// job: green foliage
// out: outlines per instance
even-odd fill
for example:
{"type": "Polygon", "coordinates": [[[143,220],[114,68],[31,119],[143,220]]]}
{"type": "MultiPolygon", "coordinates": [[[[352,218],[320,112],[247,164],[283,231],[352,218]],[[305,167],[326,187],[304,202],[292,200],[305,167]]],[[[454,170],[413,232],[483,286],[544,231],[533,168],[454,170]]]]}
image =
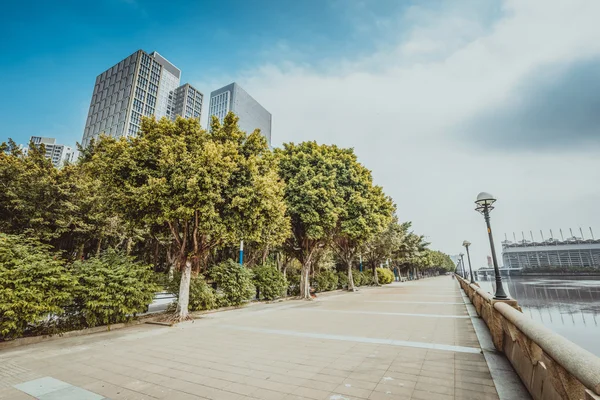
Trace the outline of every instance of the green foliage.
{"type": "Polygon", "coordinates": [[[284,293],[288,285],[288,284],[282,273],[279,272],[275,266],[267,264],[257,267],[252,270],[253,274],[253,279],[252,279],[254,286],[258,289],[259,299],[272,300],[281,297],[284,293]]]}
{"type": "Polygon", "coordinates": [[[299,269],[294,271],[288,271],[287,277],[288,287],[288,295],[291,296],[299,296],[300,294],[300,278],[301,278],[299,269]]]}
{"type": "Polygon", "coordinates": [[[456,266],[450,257],[446,254],[440,251],[429,250],[431,257],[431,262],[432,266],[443,270],[447,272],[455,271],[456,266]]]}
{"type": "Polygon", "coordinates": [[[228,260],[210,268],[209,272],[210,278],[216,282],[217,286],[217,304],[220,306],[238,306],[251,299],[255,294],[255,288],[252,282],[253,273],[250,270],[240,265],[232,260],[228,260]]]}
{"type": "MultiPolygon", "coordinates": [[[[283,149],[278,151],[282,177],[286,183],[285,197],[292,226],[292,236],[287,243],[287,249],[303,264],[303,275],[307,277],[309,265],[321,245],[327,241],[333,244],[332,249],[343,263],[349,267],[363,244],[386,226],[392,214],[393,205],[390,199],[384,195],[381,188],[373,185],[371,172],[359,163],[353,149],[340,148],[334,145],[319,145],[315,142],[305,142],[298,144],[285,144],[283,149]]],[[[304,298],[308,294],[304,287],[304,298]]]]}
{"type": "Polygon", "coordinates": [[[343,289],[347,288],[348,284],[348,279],[347,272],[345,271],[339,271],[341,272],[337,272],[338,282],[338,287],[339,289],[343,289]]]}
{"type": "Polygon", "coordinates": [[[375,270],[377,270],[378,280],[380,284],[389,284],[393,282],[394,280],[394,275],[393,273],[390,269],[386,268],[382,268],[380,267],[375,270]]]}
{"type": "MultiPolygon", "coordinates": [[[[238,128],[238,118],[230,112],[221,124],[216,117],[212,119],[210,132],[204,130],[196,119],[159,120],[144,118],[140,132],[135,137],[116,140],[108,137],[102,138],[88,157],[89,162],[104,184],[113,190],[112,199],[126,219],[142,225],[159,227],[168,234],[177,254],[181,254],[177,261],[180,270],[199,271],[201,260],[205,260],[211,250],[244,240],[273,246],[282,242],[289,234],[289,224],[283,199],[284,185],[277,174],[277,160],[270,150],[264,137],[257,131],[247,134],[238,128]]],[[[186,319],[187,310],[179,309],[179,319],[186,319]]],[[[186,296],[184,287],[181,294],[186,296]]],[[[187,304],[183,299],[179,304],[187,304]]]]}
{"type": "Polygon", "coordinates": [[[135,314],[145,312],[148,306],[152,302],[155,292],[160,289],[156,283],[150,267],[133,261],[133,258],[109,249],[98,257],[93,257],[88,260],[75,262],[71,267],[71,271],[78,283],[74,293],[74,305],[70,316],[73,325],[83,327],[91,327],[99,325],[125,322],[131,319],[135,314]]]}
{"type": "Polygon", "coordinates": [[[359,286],[368,285],[371,283],[368,279],[364,272],[361,272],[355,269],[352,273],[355,286],[359,286]]]}
{"type": "Polygon", "coordinates": [[[19,236],[0,233],[0,339],[8,339],[21,336],[30,326],[38,324],[50,315],[59,315],[70,302],[73,289],[75,282],[66,271],[62,262],[53,257],[48,248],[36,241],[19,236]]]}
{"type": "Polygon", "coordinates": [[[338,275],[334,271],[330,270],[323,270],[315,275],[313,285],[318,292],[330,291],[338,288],[338,275]]]}
{"type": "Polygon", "coordinates": [[[310,293],[308,289],[310,264],[317,251],[330,237],[337,224],[337,220],[343,200],[336,187],[335,176],[340,149],[335,146],[319,145],[315,142],[304,142],[299,144],[290,143],[284,144],[284,148],[275,150],[279,161],[280,176],[286,184],[285,188],[284,197],[287,207],[286,213],[291,220],[292,234],[286,242],[286,249],[291,254],[302,264],[302,276],[300,280],[301,291],[300,296],[307,299],[310,293]]]}
{"type": "MultiPolygon", "coordinates": [[[[214,291],[206,282],[203,276],[199,274],[193,274],[190,281],[189,300],[189,311],[195,311],[210,310],[216,308],[217,304],[216,295],[214,291]]],[[[181,278],[181,272],[176,272],[168,285],[168,291],[174,294],[178,297],[179,293],[181,278]]]]}

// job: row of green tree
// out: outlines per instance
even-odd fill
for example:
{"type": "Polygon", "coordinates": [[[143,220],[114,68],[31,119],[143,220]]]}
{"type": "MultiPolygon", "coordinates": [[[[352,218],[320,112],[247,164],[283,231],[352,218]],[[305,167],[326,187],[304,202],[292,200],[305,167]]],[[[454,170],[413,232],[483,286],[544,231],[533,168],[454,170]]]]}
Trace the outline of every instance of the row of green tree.
{"type": "Polygon", "coordinates": [[[237,258],[237,246],[242,239],[245,245],[245,265],[250,267],[272,263],[290,283],[297,281],[299,296],[310,298],[311,279],[328,270],[345,271],[348,290],[354,290],[353,272],[361,259],[370,270],[373,282],[378,283],[377,267],[428,270],[453,270],[454,264],[445,254],[428,249],[424,237],[413,233],[409,222],[399,223],[394,203],[372,180],[371,172],[359,163],[353,150],[309,142],[284,144],[283,148],[272,150],[258,130],[248,134],[239,129],[236,115],[229,113],[222,124],[214,117],[210,129],[205,131],[195,119],[160,120],[144,119],[138,136],[116,139],[105,135],[84,150],[78,163],[57,169],[44,157],[45,149],[30,145],[27,157],[13,141],[3,144],[0,153],[0,232],[28,237],[47,245],[68,265],[78,261],[100,257],[108,248],[123,253],[170,276],[176,271],[180,277],[176,315],[178,319],[188,318],[191,279],[198,275],[208,276],[212,266],[237,258]]]}

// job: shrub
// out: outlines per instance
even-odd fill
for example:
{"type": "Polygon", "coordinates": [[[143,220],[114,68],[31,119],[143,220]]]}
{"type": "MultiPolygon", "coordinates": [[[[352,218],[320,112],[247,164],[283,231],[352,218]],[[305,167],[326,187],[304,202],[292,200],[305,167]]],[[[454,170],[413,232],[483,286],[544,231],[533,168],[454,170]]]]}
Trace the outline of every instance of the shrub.
{"type": "Polygon", "coordinates": [[[315,275],[315,277],[313,281],[313,285],[317,291],[321,292],[326,291],[333,290],[337,289],[338,285],[338,276],[334,271],[330,270],[323,270],[315,275]]]}
{"type": "Polygon", "coordinates": [[[217,284],[217,304],[220,306],[237,306],[252,298],[255,293],[255,288],[252,282],[252,272],[232,260],[228,260],[212,267],[209,274],[211,279],[217,284]]]}
{"type": "Polygon", "coordinates": [[[282,273],[278,271],[276,267],[271,265],[266,264],[261,266],[260,266],[253,269],[253,283],[258,290],[259,295],[259,299],[272,300],[282,296],[287,287],[287,282],[282,273]]]}
{"type": "Polygon", "coordinates": [[[348,278],[347,273],[346,271],[342,271],[337,273],[338,281],[338,288],[342,289],[346,289],[348,286],[348,278]]]}
{"type": "Polygon", "coordinates": [[[15,338],[23,335],[25,331],[51,315],[59,315],[70,301],[75,281],[68,273],[62,263],[52,256],[48,246],[43,245],[36,241],[15,235],[0,234],[0,339],[6,339],[15,338]]]}
{"type": "Polygon", "coordinates": [[[372,270],[368,269],[370,270],[367,270],[363,271],[364,281],[364,285],[373,285],[374,283],[374,278],[372,270]]]}
{"type": "MultiPolygon", "coordinates": [[[[206,281],[202,275],[193,274],[190,281],[189,300],[189,306],[188,304],[189,311],[197,311],[214,309],[217,305],[216,296],[214,291],[206,282],[206,281]]],[[[168,286],[168,290],[176,296],[179,297],[179,292],[181,280],[181,272],[176,272],[168,286]]]]}
{"type": "Polygon", "coordinates": [[[99,325],[119,323],[130,320],[135,314],[145,312],[148,306],[153,300],[155,292],[160,289],[149,266],[134,262],[133,258],[109,249],[98,257],[94,257],[87,260],[74,262],[70,270],[78,281],[74,294],[74,304],[69,317],[75,327],[80,326],[91,327],[99,325]]]}
{"type": "Polygon", "coordinates": [[[288,289],[288,295],[293,296],[299,296],[300,292],[300,281],[301,275],[298,273],[289,273],[289,271],[287,275],[288,289]]]}
{"type": "Polygon", "coordinates": [[[380,284],[389,284],[393,282],[394,280],[394,275],[392,271],[390,269],[386,268],[377,268],[376,271],[377,269],[378,280],[380,284]]]}
{"type": "MultiPolygon", "coordinates": [[[[352,272],[353,280],[355,287],[361,286],[362,284],[363,276],[361,272],[357,270],[353,270],[352,272]]],[[[347,270],[345,273],[347,274],[347,270]]]]}

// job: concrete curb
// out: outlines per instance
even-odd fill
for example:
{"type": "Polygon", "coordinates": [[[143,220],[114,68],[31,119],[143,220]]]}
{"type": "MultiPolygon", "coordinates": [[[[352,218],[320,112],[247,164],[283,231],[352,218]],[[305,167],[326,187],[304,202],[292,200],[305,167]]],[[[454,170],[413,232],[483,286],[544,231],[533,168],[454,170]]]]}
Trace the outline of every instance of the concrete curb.
{"type": "Polygon", "coordinates": [[[135,320],[129,322],[110,325],[106,325],[78,330],[69,331],[50,335],[44,335],[27,337],[6,341],[0,342],[0,351],[13,348],[34,344],[65,338],[84,336],[96,333],[107,332],[124,328],[158,320],[164,313],[156,313],[149,317],[142,316],[135,320]]]}

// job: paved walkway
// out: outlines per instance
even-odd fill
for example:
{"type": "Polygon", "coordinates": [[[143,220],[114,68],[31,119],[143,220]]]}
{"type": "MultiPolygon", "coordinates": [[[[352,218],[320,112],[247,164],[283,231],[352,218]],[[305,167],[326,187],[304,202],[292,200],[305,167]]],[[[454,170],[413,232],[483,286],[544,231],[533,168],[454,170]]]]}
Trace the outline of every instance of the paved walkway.
{"type": "Polygon", "coordinates": [[[496,390],[456,282],[447,276],[374,288],[367,288],[355,293],[334,293],[322,295],[316,301],[291,301],[211,314],[201,319],[171,327],[141,325],[112,332],[57,340],[0,352],[0,398],[5,399],[126,399],[192,399],[205,398],[218,400],[251,399],[281,400],[298,399],[331,400],[358,399],[497,399],[496,390]]]}

